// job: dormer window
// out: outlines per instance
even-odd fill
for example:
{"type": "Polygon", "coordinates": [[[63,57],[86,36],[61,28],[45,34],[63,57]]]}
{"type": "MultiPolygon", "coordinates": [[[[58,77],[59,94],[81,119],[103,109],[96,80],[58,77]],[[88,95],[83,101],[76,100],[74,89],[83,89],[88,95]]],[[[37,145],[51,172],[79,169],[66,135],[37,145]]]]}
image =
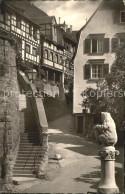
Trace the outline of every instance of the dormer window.
{"type": "Polygon", "coordinates": [[[125,11],[121,11],[120,14],[120,23],[125,23],[125,11]]]}

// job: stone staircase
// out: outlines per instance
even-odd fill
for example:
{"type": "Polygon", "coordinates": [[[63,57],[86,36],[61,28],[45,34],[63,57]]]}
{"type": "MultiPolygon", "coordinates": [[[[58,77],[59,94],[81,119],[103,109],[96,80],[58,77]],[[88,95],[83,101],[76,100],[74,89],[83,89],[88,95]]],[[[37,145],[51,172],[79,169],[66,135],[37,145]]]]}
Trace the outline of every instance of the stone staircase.
{"type": "Polygon", "coordinates": [[[43,156],[45,152],[43,148],[39,143],[39,138],[37,133],[35,132],[25,132],[25,133],[21,135],[20,143],[19,148],[19,150],[15,165],[14,166],[13,173],[13,177],[36,177],[36,173],[38,166],[39,164],[40,166],[41,159],[43,156]]]}
{"type": "Polygon", "coordinates": [[[19,150],[13,170],[13,179],[17,177],[36,177],[36,172],[38,168],[38,165],[40,165],[41,159],[43,156],[45,152],[43,149],[42,145],[40,145],[39,134],[38,136],[37,126],[36,122],[35,117],[32,106],[31,99],[30,97],[22,98],[22,96],[21,95],[21,100],[19,101],[21,109],[25,104],[26,106],[27,107],[23,109],[24,119],[20,121],[23,122],[24,122],[24,128],[21,133],[20,136],[19,150]]]}
{"type": "Polygon", "coordinates": [[[71,105],[66,104],[66,101],[61,101],[60,99],[51,97],[45,97],[43,103],[44,101],[44,106],[48,122],[52,121],[65,115],[69,113],[72,113],[72,109],[71,105]]]}

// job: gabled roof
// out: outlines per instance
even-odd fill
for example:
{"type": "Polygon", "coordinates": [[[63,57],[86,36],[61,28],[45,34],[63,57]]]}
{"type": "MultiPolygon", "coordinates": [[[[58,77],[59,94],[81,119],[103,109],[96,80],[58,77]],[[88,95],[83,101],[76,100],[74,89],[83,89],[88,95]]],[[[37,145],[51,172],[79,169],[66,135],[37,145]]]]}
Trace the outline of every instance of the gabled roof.
{"type": "Polygon", "coordinates": [[[5,3],[7,7],[11,9],[11,11],[14,11],[14,13],[17,13],[25,18],[31,22],[38,27],[41,27],[39,25],[29,18],[24,14],[23,14],[18,10],[20,9],[15,8],[15,7],[8,3],[5,3]]]}
{"type": "Polygon", "coordinates": [[[85,28],[94,16],[100,8],[104,2],[104,0],[102,0],[102,1],[98,7],[89,19],[86,23],[79,31],[80,32],[85,28]]]}
{"type": "Polygon", "coordinates": [[[19,13],[23,15],[27,18],[28,18],[35,23],[39,25],[42,24],[47,24],[45,23],[52,24],[53,18],[55,21],[56,22],[55,16],[48,16],[45,12],[38,8],[29,1],[24,2],[22,1],[10,1],[6,3],[14,8],[12,9],[14,9],[19,12],[19,13]]]}
{"type": "Polygon", "coordinates": [[[37,17],[48,16],[45,12],[38,8],[34,5],[30,2],[32,1],[18,1],[6,0],[6,3],[12,6],[14,6],[12,7],[19,10],[17,11],[21,13],[19,14],[24,14],[24,16],[31,17],[34,15],[34,17],[37,17]]]}
{"type": "Polygon", "coordinates": [[[113,6],[117,7],[118,3],[121,4],[122,3],[123,5],[123,0],[102,0],[102,1],[98,7],[89,19],[86,23],[79,31],[79,34],[83,29],[84,31],[84,29],[92,19],[95,15],[105,2],[110,3],[111,2],[113,6]],[[117,5],[114,4],[117,3],[117,5]]]}
{"type": "Polygon", "coordinates": [[[33,16],[29,18],[32,20],[36,23],[40,25],[45,24],[52,24],[53,18],[56,22],[56,20],[54,16],[49,16],[35,17],[33,16]]]}

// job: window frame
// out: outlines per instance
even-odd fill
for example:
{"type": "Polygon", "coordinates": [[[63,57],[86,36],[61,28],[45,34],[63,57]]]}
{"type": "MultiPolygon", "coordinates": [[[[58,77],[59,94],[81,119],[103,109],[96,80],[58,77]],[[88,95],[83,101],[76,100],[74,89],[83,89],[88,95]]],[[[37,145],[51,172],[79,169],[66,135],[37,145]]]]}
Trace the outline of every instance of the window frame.
{"type": "Polygon", "coordinates": [[[93,54],[100,54],[104,53],[104,38],[90,38],[90,53],[93,54]],[[93,51],[93,41],[96,40],[97,41],[96,50],[98,51],[94,52],[93,51]],[[100,53],[99,51],[99,43],[100,39],[102,42],[102,47],[101,45],[102,49],[101,47],[102,51],[100,53]]]}
{"type": "Polygon", "coordinates": [[[103,79],[104,78],[103,73],[103,65],[105,64],[91,64],[90,67],[90,72],[91,78],[89,79],[103,79]],[[96,71],[95,75],[97,76],[93,77],[94,72],[93,74],[93,67],[96,66],[96,71]],[[102,76],[100,78],[99,75],[99,71],[98,73],[99,67],[101,67],[101,72],[102,76]]]}
{"type": "MultiPolygon", "coordinates": [[[[125,21],[123,21],[122,23],[122,12],[125,14],[125,10],[123,10],[121,11],[120,12],[120,23],[123,24],[125,23],[125,21]]],[[[125,18],[123,18],[124,20],[125,20],[125,18]]]]}
{"type": "Polygon", "coordinates": [[[105,77],[109,72],[110,71],[109,68],[109,64],[105,63],[88,63],[84,65],[83,68],[83,70],[84,78],[82,79],[86,80],[90,80],[91,82],[91,80],[95,81],[93,80],[105,79],[105,77]],[[93,68],[94,66],[98,66],[96,67],[96,71],[95,74],[97,75],[93,76],[94,72],[93,74],[93,68]],[[99,76],[99,70],[98,72],[99,68],[100,66],[101,68],[100,75],[102,76],[99,76]]]}
{"type": "Polygon", "coordinates": [[[59,64],[58,63],[59,58],[58,54],[55,54],[55,63],[59,64]]]}
{"type": "Polygon", "coordinates": [[[16,28],[21,29],[21,18],[17,17],[16,18],[16,28]],[[19,25],[18,26],[18,24],[19,24],[19,25]]]}
{"type": "Polygon", "coordinates": [[[53,61],[53,52],[50,51],[50,61],[53,61]]]}
{"type": "Polygon", "coordinates": [[[32,52],[33,56],[36,56],[36,49],[37,48],[33,47],[32,52]],[[34,52],[35,50],[35,54],[34,52]]]}
{"type": "Polygon", "coordinates": [[[44,52],[45,52],[44,58],[45,56],[45,59],[48,59],[49,54],[47,49],[46,48],[44,52]]]}
{"type": "Polygon", "coordinates": [[[25,49],[27,54],[30,54],[30,45],[26,44],[26,48],[25,49]],[[27,47],[29,47],[29,51],[27,53],[27,47]]]}

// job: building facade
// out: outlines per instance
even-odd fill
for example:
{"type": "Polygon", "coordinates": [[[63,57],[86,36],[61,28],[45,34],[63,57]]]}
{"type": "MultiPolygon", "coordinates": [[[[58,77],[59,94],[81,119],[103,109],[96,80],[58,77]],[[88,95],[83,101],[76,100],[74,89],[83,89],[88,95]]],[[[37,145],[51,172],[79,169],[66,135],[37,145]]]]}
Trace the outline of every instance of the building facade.
{"type": "Polygon", "coordinates": [[[37,8],[29,2],[26,2],[26,7],[21,3],[12,3],[14,2],[3,4],[0,15],[0,29],[8,32],[13,35],[17,37],[21,40],[21,46],[22,58],[26,67],[27,63],[31,65],[31,70],[26,70],[32,73],[29,75],[29,79],[33,81],[33,73],[36,72],[36,73],[41,69],[45,70],[47,77],[47,81],[52,81],[57,82],[63,84],[64,88],[64,83],[65,75],[73,76],[73,58],[77,47],[77,43],[74,37],[72,37],[72,32],[66,31],[66,24],[59,25],[56,20],[54,16],[49,16],[41,10],[37,8]]]}
{"type": "Polygon", "coordinates": [[[39,26],[30,20],[19,13],[15,8],[8,4],[5,5],[3,4],[0,15],[0,29],[13,35],[21,40],[21,53],[23,61],[27,61],[37,67],[40,62],[40,57],[36,52],[38,45],[39,47],[40,41],[40,31],[39,26]]]}
{"type": "Polygon", "coordinates": [[[81,103],[82,105],[83,98],[80,94],[88,87],[92,87],[96,89],[97,83],[100,79],[104,79],[106,75],[110,72],[110,68],[115,60],[115,48],[120,42],[125,41],[125,7],[122,0],[120,1],[115,0],[109,1],[104,0],[100,5],[92,16],[88,21],[84,27],[80,31],[80,36],[76,56],[74,62],[74,91],[73,112],[74,114],[78,113],[82,113],[82,108],[81,103]]]}

